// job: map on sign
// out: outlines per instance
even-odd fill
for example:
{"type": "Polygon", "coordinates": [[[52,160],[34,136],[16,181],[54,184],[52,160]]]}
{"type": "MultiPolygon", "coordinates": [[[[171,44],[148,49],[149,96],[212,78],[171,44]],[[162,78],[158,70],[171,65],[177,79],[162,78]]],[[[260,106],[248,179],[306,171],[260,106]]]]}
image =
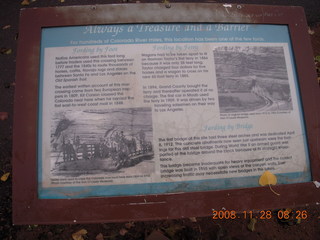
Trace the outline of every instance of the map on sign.
{"type": "Polygon", "coordinates": [[[43,28],[41,46],[40,90],[38,152],[39,198],[80,198],[96,196],[119,196],[199,191],[251,187],[258,186],[259,177],[265,170],[277,175],[279,184],[305,182],[311,179],[303,118],[288,28],[284,25],[224,24],[128,24],[124,25],[109,25],[43,28]]]}

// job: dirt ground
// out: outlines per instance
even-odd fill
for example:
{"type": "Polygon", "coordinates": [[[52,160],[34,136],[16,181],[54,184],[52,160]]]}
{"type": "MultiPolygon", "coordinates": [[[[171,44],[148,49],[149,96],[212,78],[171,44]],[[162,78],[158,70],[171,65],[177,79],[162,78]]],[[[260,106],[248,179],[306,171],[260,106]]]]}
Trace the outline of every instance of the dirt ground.
{"type": "MultiPolygon", "coordinates": [[[[278,221],[276,215],[276,209],[272,210],[274,215],[270,220],[259,220],[254,224],[247,219],[229,220],[214,220],[210,217],[141,222],[105,223],[82,225],[78,224],[70,225],[30,225],[16,226],[12,225],[11,210],[12,200],[11,193],[12,177],[10,174],[7,180],[0,181],[0,240],[7,240],[11,239],[22,240],[36,239],[43,240],[70,240],[95,239],[99,240],[108,239],[145,239],[149,240],[162,239],[230,239],[320,239],[320,205],[302,206],[298,209],[307,211],[308,217],[300,222],[291,220],[286,222],[278,221]]],[[[11,173],[13,112],[13,101],[15,86],[15,61],[18,37],[19,11],[22,7],[36,7],[59,6],[86,4],[106,3],[111,1],[99,0],[17,0],[0,0],[0,7],[0,71],[0,177],[6,173],[11,173]]],[[[316,66],[320,67],[320,0],[280,0],[276,1],[258,0],[239,0],[227,2],[290,5],[304,6],[310,28],[309,32],[312,43],[315,58],[319,61],[316,66]]],[[[118,0],[113,2],[132,2],[124,0],[118,0]]],[[[160,1],[148,1],[150,2],[161,2],[160,1]]]]}

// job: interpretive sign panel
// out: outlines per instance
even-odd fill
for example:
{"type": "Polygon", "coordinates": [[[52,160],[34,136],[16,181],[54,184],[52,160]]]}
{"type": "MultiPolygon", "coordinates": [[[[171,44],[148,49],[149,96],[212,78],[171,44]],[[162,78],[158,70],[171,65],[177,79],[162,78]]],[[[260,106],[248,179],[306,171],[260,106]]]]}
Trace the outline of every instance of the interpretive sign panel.
{"type": "Polygon", "coordinates": [[[195,191],[258,186],[258,178],[266,169],[278,175],[280,184],[310,181],[309,162],[303,120],[288,28],[282,25],[224,24],[132,24],[128,25],[103,25],[49,28],[42,29],[41,54],[39,131],[39,174],[41,198],[72,198],[92,196],[107,196],[166,193],[170,192],[195,191]]]}
{"type": "Polygon", "coordinates": [[[13,147],[13,220],[15,224],[101,222],[208,216],[215,209],[242,211],[276,208],[316,203],[320,196],[313,181],[320,181],[319,138],[320,112],[315,103],[320,100],[319,88],[315,79],[314,63],[303,10],[298,7],[283,7],[201,3],[146,4],[142,3],[47,8],[22,10],[20,23],[16,81],[13,147]],[[273,187],[275,194],[267,187],[259,187],[259,178],[267,170],[277,177],[277,184],[273,187]]]}

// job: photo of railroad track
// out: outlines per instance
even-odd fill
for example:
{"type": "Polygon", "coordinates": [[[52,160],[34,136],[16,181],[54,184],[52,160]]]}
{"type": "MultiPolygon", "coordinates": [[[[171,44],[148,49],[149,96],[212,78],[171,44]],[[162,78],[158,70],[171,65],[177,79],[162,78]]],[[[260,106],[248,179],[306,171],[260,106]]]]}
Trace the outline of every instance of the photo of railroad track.
{"type": "Polygon", "coordinates": [[[217,81],[220,113],[248,112],[257,111],[284,111],[293,109],[291,98],[290,88],[285,58],[284,50],[282,46],[224,46],[213,49],[217,81]]]}

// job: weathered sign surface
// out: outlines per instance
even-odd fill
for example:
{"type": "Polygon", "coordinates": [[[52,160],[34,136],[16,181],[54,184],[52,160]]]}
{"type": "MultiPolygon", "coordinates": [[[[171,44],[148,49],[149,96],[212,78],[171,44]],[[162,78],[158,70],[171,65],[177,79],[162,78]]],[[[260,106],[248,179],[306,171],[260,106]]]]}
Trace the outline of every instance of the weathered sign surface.
{"type": "Polygon", "coordinates": [[[41,46],[39,154],[40,198],[58,198],[152,194],[187,191],[195,191],[258,186],[258,178],[263,172],[268,170],[278,175],[279,183],[292,183],[310,181],[309,161],[296,77],[288,28],[283,25],[224,24],[122,24],[50,28],[43,28],[41,46]]]}

